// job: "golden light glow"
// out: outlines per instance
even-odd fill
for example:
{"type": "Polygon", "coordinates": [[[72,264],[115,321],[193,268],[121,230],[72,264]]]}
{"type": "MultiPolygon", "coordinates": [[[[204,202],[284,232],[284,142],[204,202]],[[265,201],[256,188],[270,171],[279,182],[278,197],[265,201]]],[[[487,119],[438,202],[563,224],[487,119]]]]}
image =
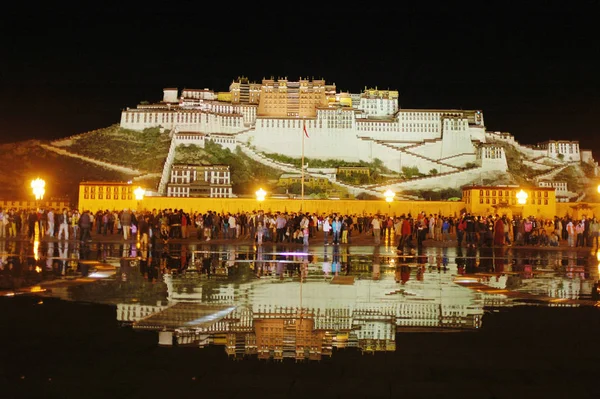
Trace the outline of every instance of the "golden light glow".
{"type": "Polygon", "coordinates": [[[257,201],[264,201],[265,197],[267,193],[262,188],[258,188],[260,189],[255,192],[257,201]]]}
{"type": "Polygon", "coordinates": [[[600,185],[598,185],[597,190],[599,194],[600,192],[600,185]]]}
{"type": "Polygon", "coordinates": [[[36,234],[33,248],[33,252],[34,260],[38,261],[40,258],[39,252],[39,248],[40,242],[37,235],[36,234]]]}
{"type": "Polygon", "coordinates": [[[526,204],[528,196],[528,194],[524,191],[522,189],[516,194],[517,200],[517,202],[522,205],[526,204]]]}
{"type": "Polygon", "coordinates": [[[42,200],[45,193],[45,182],[44,180],[40,178],[35,178],[37,179],[31,181],[31,187],[36,200],[42,200]]]}
{"type": "Polygon", "coordinates": [[[134,191],[134,194],[137,201],[139,201],[143,200],[145,193],[145,189],[142,188],[138,186],[134,191]]]}
{"type": "Polygon", "coordinates": [[[395,196],[395,193],[389,189],[384,193],[384,195],[387,203],[392,202],[395,196]]]}

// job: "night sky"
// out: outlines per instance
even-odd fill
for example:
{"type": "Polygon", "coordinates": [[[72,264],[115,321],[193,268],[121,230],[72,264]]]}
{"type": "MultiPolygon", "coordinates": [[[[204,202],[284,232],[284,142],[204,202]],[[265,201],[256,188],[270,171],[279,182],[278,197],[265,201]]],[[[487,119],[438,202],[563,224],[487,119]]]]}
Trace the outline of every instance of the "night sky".
{"type": "Polygon", "coordinates": [[[399,90],[401,108],[455,108],[483,110],[488,130],[510,132],[524,145],[552,139],[579,140],[583,149],[593,149],[596,160],[600,159],[598,112],[600,108],[600,50],[598,24],[600,1],[566,1],[500,2],[447,2],[439,4],[433,2],[395,3],[391,7],[382,2],[319,4],[282,2],[269,4],[248,3],[242,7],[230,2],[134,2],[136,6],[112,2],[95,2],[96,9],[84,3],[68,8],[59,3],[20,2],[3,9],[0,15],[0,143],[32,139],[55,139],[119,123],[121,110],[143,101],[160,101],[163,87],[208,88],[225,92],[233,79],[243,75],[256,82],[265,77],[320,78],[337,85],[338,91],[360,92],[364,87],[399,90]]]}

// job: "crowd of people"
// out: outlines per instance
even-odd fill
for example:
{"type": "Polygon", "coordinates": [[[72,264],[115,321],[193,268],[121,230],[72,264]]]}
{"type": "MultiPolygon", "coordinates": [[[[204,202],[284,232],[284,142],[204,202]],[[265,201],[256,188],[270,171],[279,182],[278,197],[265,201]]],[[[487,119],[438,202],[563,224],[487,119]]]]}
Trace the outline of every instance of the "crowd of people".
{"type": "Polygon", "coordinates": [[[60,210],[50,208],[35,210],[0,209],[0,238],[12,238],[26,236],[31,239],[36,231],[42,236],[51,237],[60,240],[92,241],[92,233],[97,236],[119,235],[125,240],[138,239],[147,244],[152,238],[167,241],[173,239],[220,240],[253,240],[259,245],[267,242],[308,244],[318,239],[325,245],[350,244],[353,237],[362,236],[378,246],[382,239],[402,250],[421,246],[427,240],[449,243],[455,241],[458,246],[476,247],[509,246],[541,246],[598,247],[600,224],[596,217],[575,219],[568,216],[540,219],[533,216],[523,218],[518,216],[511,219],[506,215],[475,215],[463,211],[460,216],[447,216],[422,212],[416,215],[404,214],[397,216],[374,214],[365,215],[334,213],[320,215],[308,212],[267,212],[260,210],[233,213],[211,211],[190,213],[180,209],[169,209],[146,211],[137,211],[128,209],[91,212],[65,208],[60,210]]]}

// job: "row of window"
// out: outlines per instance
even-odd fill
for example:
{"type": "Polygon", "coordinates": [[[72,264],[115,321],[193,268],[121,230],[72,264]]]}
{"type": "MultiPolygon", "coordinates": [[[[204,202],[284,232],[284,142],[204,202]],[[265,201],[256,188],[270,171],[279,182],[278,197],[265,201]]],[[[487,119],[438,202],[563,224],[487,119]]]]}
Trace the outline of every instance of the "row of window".
{"type": "MultiPolygon", "coordinates": [[[[493,205],[498,203],[498,205],[501,201],[500,199],[492,198],[480,198],[479,201],[480,204],[491,204],[493,205]]],[[[531,205],[535,205],[537,201],[537,205],[548,205],[549,203],[548,199],[546,198],[543,199],[539,198],[533,198],[529,201],[531,205]]],[[[513,205],[517,205],[517,202],[515,198],[511,199],[511,204],[513,205]]]]}
{"type": "Polygon", "coordinates": [[[40,201],[0,201],[0,208],[13,207],[32,207],[36,205],[36,204],[40,206],[55,207],[69,206],[69,202],[59,202],[45,201],[40,201]]]}
{"type": "Polygon", "coordinates": [[[102,193],[106,190],[107,193],[114,192],[114,195],[117,195],[118,192],[121,191],[121,193],[130,193],[130,195],[133,191],[133,187],[131,186],[121,186],[119,191],[119,187],[115,187],[107,186],[108,187],[101,186],[95,187],[97,186],[84,186],[84,194],[92,193],[92,194],[96,192],[96,188],[97,188],[99,193],[102,193]]]}
{"type": "Polygon", "coordinates": [[[426,120],[430,121],[439,120],[440,118],[440,114],[420,113],[401,113],[400,115],[400,119],[403,120],[426,120]]]}
{"type": "MultiPolygon", "coordinates": [[[[108,200],[112,199],[117,200],[121,199],[122,200],[132,200],[132,195],[131,193],[127,194],[121,194],[120,199],[118,194],[113,195],[109,192],[108,191],[105,195],[101,192],[100,191],[97,195],[97,199],[99,200],[103,200],[104,199],[108,200]]],[[[94,200],[96,199],[96,195],[93,191],[92,193],[84,193],[84,199],[89,199],[94,200]]]]}
{"type": "MultiPolygon", "coordinates": [[[[512,190],[485,190],[481,189],[478,194],[482,197],[484,196],[489,197],[489,196],[496,197],[494,196],[503,197],[511,197],[516,198],[516,191],[512,190]]],[[[541,198],[542,196],[547,198],[549,191],[543,191],[533,191],[531,194],[532,197],[536,197],[541,198]]],[[[464,193],[467,197],[471,195],[471,191],[467,189],[464,193]]]]}

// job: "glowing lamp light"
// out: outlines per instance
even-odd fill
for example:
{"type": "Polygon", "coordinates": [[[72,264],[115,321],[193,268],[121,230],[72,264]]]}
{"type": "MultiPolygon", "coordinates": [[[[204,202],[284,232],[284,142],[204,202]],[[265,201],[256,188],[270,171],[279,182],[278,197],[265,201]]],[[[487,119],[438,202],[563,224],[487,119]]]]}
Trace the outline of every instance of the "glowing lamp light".
{"type": "Polygon", "coordinates": [[[386,202],[391,203],[393,200],[395,196],[395,193],[389,189],[384,193],[384,194],[386,201],[386,202]]]}
{"type": "Polygon", "coordinates": [[[528,196],[528,194],[524,191],[522,189],[516,194],[517,200],[517,202],[522,205],[526,204],[528,196]]]}
{"type": "Polygon", "coordinates": [[[134,193],[136,200],[140,201],[143,200],[145,193],[145,189],[142,188],[138,186],[134,191],[134,193]]]}
{"type": "Polygon", "coordinates": [[[255,192],[257,201],[264,201],[265,197],[267,193],[262,188],[258,188],[260,189],[255,192]]]}
{"type": "Polygon", "coordinates": [[[599,194],[600,192],[600,185],[598,185],[597,190],[599,194]]]}
{"type": "Polygon", "coordinates": [[[31,185],[32,190],[36,200],[40,200],[44,198],[43,197],[45,193],[45,182],[44,180],[40,178],[36,178],[35,180],[32,180],[31,185]]]}

